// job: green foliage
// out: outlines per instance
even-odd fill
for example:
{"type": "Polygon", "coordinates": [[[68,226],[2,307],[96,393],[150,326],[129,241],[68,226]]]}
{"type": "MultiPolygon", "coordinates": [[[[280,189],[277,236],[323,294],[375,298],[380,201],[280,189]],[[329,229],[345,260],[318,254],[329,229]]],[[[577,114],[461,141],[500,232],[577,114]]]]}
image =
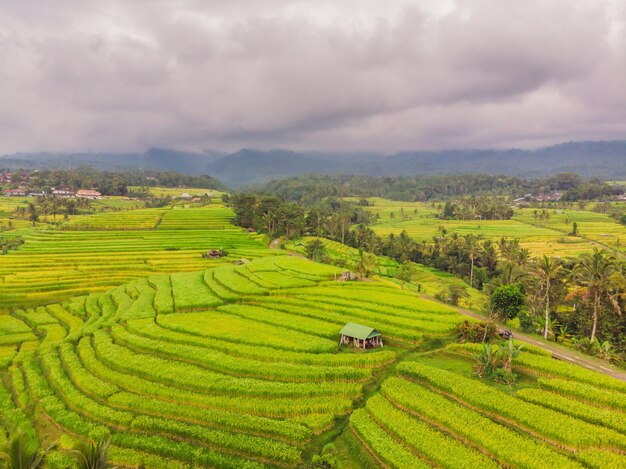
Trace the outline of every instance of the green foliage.
{"type": "Polygon", "coordinates": [[[316,261],[321,262],[326,254],[326,250],[323,242],[319,239],[315,238],[306,244],[306,254],[308,258],[316,261]]]}
{"type": "Polygon", "coordinates": [[[3,461],[5,469],[36,469],[44,467],[46,456],[53,446],[46,449],[42,449],[36,440],[29,435],[18,431],[18,432],[11,436],[7,442],[5,448],[0,453],[0,461],[3,461]]]}
{"type": "Polygon", "coordinates": [[[102,439],[96,443],[92,441],[82,442],[74,449],[73,453],[76,459],[78,469],[105,469],[111,466],[108,460],[108,454],[110,445],[110,441],[107,439],[102,439]]]}
{"type": "Polygon", "coordinates": [[[18,236],[6,237],[0,237],[0,254],[7,254],[9,251],[18,249],[24,242],[23,238],[18,236]]]}
{"type": "Polygon", "coordinates": [[[497,317],[506,320],[512,319],[518,316],[522,310],[525,304],[525,295],[521,286],[517,284],[501,286],[495,289],[491,297],[491,301],[490,305],[492,313],[497,317]]]}
{"type": "Polygon", "coordinates": [[[472,322],[465,320],[457,326],[457,335],[460,342],[468,342],[472,343],[489,342],[497,337],[497,325],[492,321],[484,321],[472,322]]]}

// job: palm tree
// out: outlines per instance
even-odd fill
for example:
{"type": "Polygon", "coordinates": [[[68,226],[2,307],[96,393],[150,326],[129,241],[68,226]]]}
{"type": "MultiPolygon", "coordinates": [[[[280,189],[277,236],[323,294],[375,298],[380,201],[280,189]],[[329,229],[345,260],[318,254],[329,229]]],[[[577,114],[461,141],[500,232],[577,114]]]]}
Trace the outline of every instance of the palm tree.
{"type": "Polygon", "coordinates": [[[28,434],[18,431],[8,440],[4,449],[0,453],[0,460],[3,460],[5,469],[38,469],[43,467],[45,458],[50,450],[55,446],[54,444],[44,450],[41,449],[36,439],[28,434]]]}
{"type": "Polygon", "coordinates": [[[104,469],[110,467],[108,460],[108,454],[110,443],[110,441],[106,439],[102,439],[97,444],[93,442],[81,442],[73,452],[77,460],[77,465],[79,469],[104,469]]]}
{"type": "Polygon", "coordinates": [[[596,248],[592,254],[583,254],[572,275],[577,286],[568,294],[567,299],[578,297],[582,298],[585,302],[592,302],[592,327],[590,341],[595,342],[599,316],[602,310],[602,302],[608,300],[616,314],[621,315],[621,309],[619,303],[619,297],[623,295],[623,290],[626,280],[617,266],[617,262],[615,258],[604,250],[600,250],[596,248]]]}
{"type": "Polygon", "coordinates": [[[465,241],[467,246],[467,251],[470,258],[470,286],[473,287],[473,283],[475,262],[476,259],[480,253],[480,247],[475,237],[471,234],[466,237],[465,241]]]}
{"type": "Polygon", "coordinates": [[[545,315],[544,338],[548,339],[550,327],[550,300],[553,286],[557,283],[563,270],[563,267],[559,259],[550,257],[543,255],[536,263],[533,270],[531,273],[538,281],[537,289],[543,294],[543,300],[545,308],[545,315]]]}

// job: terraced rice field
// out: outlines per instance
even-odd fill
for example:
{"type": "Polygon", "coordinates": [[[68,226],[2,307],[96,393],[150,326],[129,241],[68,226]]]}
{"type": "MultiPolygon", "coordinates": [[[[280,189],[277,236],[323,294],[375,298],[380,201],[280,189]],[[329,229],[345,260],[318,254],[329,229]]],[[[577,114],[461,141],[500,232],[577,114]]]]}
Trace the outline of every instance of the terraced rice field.
{"type": "Polygon", "coordinates": [[[518,210],[514,218],[527,223],[541,225],[547,228],[565,233],[571,233],[573,221],[577,223],[579,236],[586,240],[595,242],[601,245],[624,252],[626,251],[626,226],[613,219],[605,214],[591,211],[566,209],[562,210],[548,210],[550,217],[547,221],[538,221],[534,216],[534,209],[523,209],[518,210]]]}
{"type": "Polygon", "coordinates": [[[140,210],[131,210],[116,212],[95,214],[95,215],[74,216],[68,224],[64,228],[72,230],[132,230],[155,229],[168,209],[142,209],[140,210]]]}
{"type": "MultiPolygon", "coordinates": [[[[468,467],[583,468],[617,468],[626,466],[626,383],[551,358],[547,352],[531,348],[520,357],[518,366],[523,375],[523,384],[517,390],[506,387],[494,387],[475,378],[471,372],[472,360],[459,359],[466,373],[446,369],[454,359],[449,357],[432,364],[427,356],[403,362],[397,366],[395,375],[384,381],[379,392],[367,401],[366,405],[352,414],[346,438],[371,464],[402,468],[435,467],[458,468],[468,467]]],[[[462,356],[478,352],[480,344],[452,345],[450,352],[462,356]]]]}
{"type": "MultiPolygon", "coordinates": [[[[392,233],[398,234],[404,230],[414,239],[421,242],[431,242],[434,237],[439,236],[440,227],[444,227],[448,232],[463,235],[471,234],[496,241],[502,238],[520,239],[522,247],[528,248],[532,255],[575,256],[592,250],[597,244],[593,241],[610,240],[604,236],[600,237],[591,235],[583,238],[567,236],[564,221],[555,217],[554,221],[541,225],[535,222],[531,209],[521,210],[510,220],[441,220],[436,217],[438,211],[431,204],[390,201],[378,198],[368,199],[373,205],[365,209],[379,215],[379,220],[372,225],[372,229],[380,236],[387,236],[392,233]]],[[[604,214],[605,221],[594,228],[590,225],[590,231],[606,229],[606,224],[619,225],[604,214]]],[[[578,217],[581,221],[586,218],[585,212],[579,212],[578,217]]],[[[572,210],[566,212],[573,213],[578,211],[572,210]]],[[[626,234],[622,226],[620,230],[626,234]]],[[[583,229],[581,222],[578,226],[583,229]]]]}
{"type": "Polygon", "coordinates": [[[117,464],[153,467],[177,467],[181,464],[217,467],[295,467],[302,462],[303,452],[341,416],[348,414],[366,384],[372,382],[378,371],[394,362],[399,350],[419,344],[424,334],[447,335],[460,318],[452,309],[380,284],[341,284],[331,281],[338,269],[289,256],[274,256],[239,266],[223,266],[201,272],[154,276],[132,282],[109,291],[75,298],[64,303],[17,311],[0,323],[0,361],[3,385],[0,389],[0,423],[7,432],[17,424],[52,439],[66,435],[62,441],[109,436],[112,443],[111,457],[117,464]],[[366,353],[339,352],[338,331],[349,320],[357,320],[385,330],[386,343],[397,345],[366,353]]]}
{"type": "Polygon", "coordinates": [[[278,253],[265,248],[259,237],[249,234],[229,223],[233,213],[219,204],[204,208],[148,209],[89,216],[89,229],[56,230],[39,228],[23,230],[24,244],[18,249],[0,257],[0,311],[18,307],[26,307],[59,301],[77,295],[106,290],[134,279],[158,273],[164,273],[197,270],[243,258],[250,259],[278,253]],[[201,254],[211,249],[226,249],[230,257],[216,260],[202,259],[201,254]]]}

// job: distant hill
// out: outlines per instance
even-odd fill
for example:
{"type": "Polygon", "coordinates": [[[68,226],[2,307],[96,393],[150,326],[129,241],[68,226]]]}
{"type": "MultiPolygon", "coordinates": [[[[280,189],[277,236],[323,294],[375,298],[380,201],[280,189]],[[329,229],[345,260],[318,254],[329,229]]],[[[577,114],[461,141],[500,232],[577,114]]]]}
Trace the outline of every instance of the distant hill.
{"type": "Polygon", "coordinates": [[[31,169],[43,168],[58,169],[75,169],[82,166],[90,166],[95,169],[106,170],[122,170],[130,168],[136,168],[161,171],[174,171],[179,173],[197,175],[209,173],[208,164],[226,155],[224,153],[209,151],[198,153],[186,152],[169,149],[154,148],[142,153],[70,153],[66,154],[52,153],[21,153],[10,155],[0,156],[0,168],[14,169],[18,168],[31,169]]]}
{"type": "Polygon", "coordinates": [[[626,141],[602,141],[598,142],[571,142],[530,150],[511,149],[505,150],[448,150],[432,152],[418,151],[408,151],[389,155],[369,153],[297,152],[286,150],[261,151],[252,149],[245,149],[228,155],[213,151],[193,153],[166,149],[151,149],[144,153],[130,154],[87,153],[80,154],[17,154],[0,157],[0,168],[73,168],[88,165],[98,169],[112,169],[137,168],[174,171],[186,174],[209,174],[218,178],[231,187],[238,187],[249,184],[261,184],[271,180],[310,173],[396,176],[400,175],[439,174],[494,173],[513,176],[536,177],[565,172],[576,172],[585,177],[596,177],[604,179],[626,179],[626,141]]]}

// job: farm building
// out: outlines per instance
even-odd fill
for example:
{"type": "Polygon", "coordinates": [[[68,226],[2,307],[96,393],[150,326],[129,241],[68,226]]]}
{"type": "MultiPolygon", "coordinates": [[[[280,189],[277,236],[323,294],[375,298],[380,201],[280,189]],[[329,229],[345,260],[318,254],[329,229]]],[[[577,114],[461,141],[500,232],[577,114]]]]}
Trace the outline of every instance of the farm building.
{"type": "Polygon", "coordinates": [[[24,196],[26,195],[26,191],[22,189],[8,189],[4,191],[4,195],[10,197],[17,197],[24,196]]]}
{"type": "Polygon", "coordinates": [[[85,189],[81,189],[76,192],[76,197],[80,198],[84,198],[92,200],[101,199],[103,195],[99,192],[95,190],[85,189]]]}
{"type": "Polygon", "coordinates": [[[348,344],[352,343],[355,347],[364,349],[371,348],[383,347],[383,342],[381,333],[373,328],[353,323],[347,323],[340,332],[341,335],[340,344],[348,344]]]}

